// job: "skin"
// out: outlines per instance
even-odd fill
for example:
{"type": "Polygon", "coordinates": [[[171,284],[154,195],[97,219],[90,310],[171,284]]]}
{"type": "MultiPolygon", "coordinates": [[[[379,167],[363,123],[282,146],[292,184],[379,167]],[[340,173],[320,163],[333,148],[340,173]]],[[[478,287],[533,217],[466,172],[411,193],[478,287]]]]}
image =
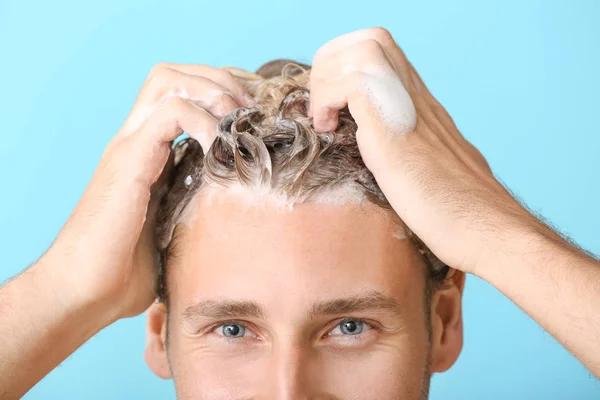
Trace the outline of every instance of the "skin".
{"type": "MultiPolygon", "coordinates": [[[[489,282],[512,300],[559,341],[595,375],[600,377],[600,262],[561,237],[524,208],[497,182],[481,154],[462,136],[443,107],[431,95],[387,30],[375,28],[344,35],[324,45],[315,55],[311,85],[311,108],[315,129],[323,132],[336,126],[337,110],[347,104],[359,127],[358,142],[362,156],[395,211],[442,261],[464,272],[471,273],[489,282]],[[379,104],[369,95],[372,82],[385,87],[404,87],[417,114],[415,126],[409,132],[394,123],[398,118],[383,118],[379,104]],[[340,61],[350,60],[355,67],[350,72],[340,61]]],[[[0,298],[0,399],[18,398],[95,333],[116,320],[141,313],[151,305],[156,274],[151,232],[157,203],[152,195],[160,184],[161,172],[169,169],[170,143],[185,130],[206,148],[211,143],[218,118],[239,105],[251,106],[243,91],[226,72],[208,66],[161,64],[151,72],[124,126],[107,147],[90,184],[60,234],[40,260],[0,289],[0,298]]],[[[387,98],[387,107],[405,111],[406,99],[391,95],[387,98]]]]}
{"type": "Polygon", "coordinates": [[[179,225],[173,258],[169,264],[169,310],[161,303],[154,304],[148,314],[148,342],[145,358],[151,369],[162,378],[174,378],[178,399],[421,399],[427,396],[429,373],[447,369],[458,357],[462,344],[461,295],[465,274],[458,274],[447,288],[437,291],[431,301],[431,320],[425,321],[425,265],[411,241],[396,238],[397,226],[390,214],[369,203],[334,205],[312,203],[296,204],[292,211],[278,208],[276,204],[248,204],[247,195],[211,188],[202,190],[194,203],[196,222],[179,225]],[[363,332],[352,336],[339,325],[345,318],[363,322],[363,332]],[[240,338],[224,337],[223,327],[232,324],[246,329],[240,338]],[[427,331],[428,323],[433,327],[431,343],[427,331]],[[247,309],[261,308],[261,316],[247,309]]]}

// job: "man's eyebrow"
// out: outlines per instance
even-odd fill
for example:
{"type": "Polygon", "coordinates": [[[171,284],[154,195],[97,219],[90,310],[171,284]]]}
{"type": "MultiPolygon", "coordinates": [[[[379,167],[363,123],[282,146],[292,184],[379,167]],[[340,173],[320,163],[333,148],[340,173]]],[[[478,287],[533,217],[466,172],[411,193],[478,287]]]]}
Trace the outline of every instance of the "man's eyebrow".
{"type": "Polygon", "coordinates": [[[314,304],[309,314],[313,318],[324,315],[332,315],[349,314],[354,312],[367,311],[383,311],[392,312],[396,314],[401,314],[402,310],[402,306],[393,298],[378,291],[372,291],[360,294],[352,297],[330,300],[314,304]]]}
{"type": "MultiPolygon", "coordinates": [[[[314,304],[309,313],[310,318],[326,315],[337,315],[363,311],[382,311],[391,312],[395,314],[401,314],[402,307],[394,298],[377,291],[372,291],[349,297],[324,301],[314,304]]],[[[210,300],[202,300],[186,308],[182,315],[184,320],[192,321],[197,318],[225,319],[246,318],[250,318],[265,319],[265,313],[262,307],[254,301],[225,299],[210,300]]]]}
{"type": "Polygon", "coordinates": [[[184,320],[192,320],[198,318],[227,319],[242,318],[246,318],[250,317],[260,319],[264,319],[265,314],[262,308],[256,302],[243,300],[217,299],[219,300],[202,300],[186,308],[182,315],[184,320]]]}

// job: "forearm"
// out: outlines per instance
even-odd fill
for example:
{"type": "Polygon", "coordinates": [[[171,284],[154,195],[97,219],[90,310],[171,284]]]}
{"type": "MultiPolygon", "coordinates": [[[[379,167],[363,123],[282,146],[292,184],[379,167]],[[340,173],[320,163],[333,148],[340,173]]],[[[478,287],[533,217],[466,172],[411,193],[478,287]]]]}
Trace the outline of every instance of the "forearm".
{"type": "Polygon", "coordinates": [[[63,272],[78,266],[42,257],[40,261],[15,278],[0,290],[0,336],[3,340],[0,350],[0,399],[18,399],[62,361],[93,335],[113,321],[103,306],[90,300],[82,300],[63,272]]]}
{"type": "Polygon", "coordinates": [[[474,272],[504,293],[544,328],[583,363],[595,375],[600,378],[600,263],[590,256],[573,246],[547,227],[539,225],[532,230],[514,230],[510,235],[506,235],[495,244],[496,249],[474,272]]]}

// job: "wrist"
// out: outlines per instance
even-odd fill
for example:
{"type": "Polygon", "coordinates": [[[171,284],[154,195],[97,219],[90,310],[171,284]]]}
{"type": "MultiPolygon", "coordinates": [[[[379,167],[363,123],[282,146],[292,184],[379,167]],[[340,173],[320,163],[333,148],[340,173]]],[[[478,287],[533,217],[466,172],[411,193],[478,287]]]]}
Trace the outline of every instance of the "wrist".
{"type": "Polygon", "coordinates": [[[89,331],[92,335],[119,319],[115,306],[108,300],[94,289],[93,282],[86,282],[78,272],[82,266],[76,257],[58,253],[52,248],[31,268],[35,270],[36,287],[44,287],[50,297],[54,299],[57,305],[76,319],[83,323],[83,328],[89,331]]]}
{"type": "Polygon", "coordinates": [[[560,260],[564,260],[574,257],[588,257],[585,253],[565,239],[529,212],[523,209],[524,213],[521,217],[508,219],[504,229],[497,232],[477,261],[472,273],[494,285],[498,280],[515,279],[529,267],[538,268],[560,260]]]}
{"type": "Polygon", "coordinates": [[[3,393],[10,398],[19,398],[56,366],[90,338],[114,320],[104,307],[97,303],[84,300],[60,271],[63,266],[46,254],[39,261],[28,268],[9,282],[0,291],[0,334],[5,342],[0,359],[0,384],[4,384],[3,393]]]}

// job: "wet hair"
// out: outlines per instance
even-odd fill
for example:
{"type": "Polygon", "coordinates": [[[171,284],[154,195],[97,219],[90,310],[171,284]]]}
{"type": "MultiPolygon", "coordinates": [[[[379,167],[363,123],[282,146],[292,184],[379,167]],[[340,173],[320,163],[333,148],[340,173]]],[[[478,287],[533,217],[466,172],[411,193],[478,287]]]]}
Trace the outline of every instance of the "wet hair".
{"type": "MultiPolygon", "coordinates": [[[[250,188],[266,189],[268,192],[284,196],[288,201],[301,203],[319,195],[327,196],[327,190],[342,187],[351,187],[373,203],[390,211],[391,215],[397,217],[372,175],[363,162],[356,141],[357,126],[347,107],[339,112],[339,127],[334,131],[317,135],[308,114],[310,66],[286,60],[275,60],[264,65],[255,73],[233,68],[226,68],[248,91],[258,102],[253,108],[238,108],[227,115],[219,122],[214,142],[205,155],[198,141],[191,138],[184,139],[173,145],[174,161],[157,214],[156,241],[161,257],[158,285],[158,296],[161,301],[167,301],[167,265],[173,245],[174,232],[186,207],[195,194],[206,184],[215,184],[225,187],[238,184],[250,188]]],[[[418,237],[406,228],[408,236],[421,254],[427,269],[428,293],[434,285],[444,281],[450,269],[434,255],[418,237]]]]}

